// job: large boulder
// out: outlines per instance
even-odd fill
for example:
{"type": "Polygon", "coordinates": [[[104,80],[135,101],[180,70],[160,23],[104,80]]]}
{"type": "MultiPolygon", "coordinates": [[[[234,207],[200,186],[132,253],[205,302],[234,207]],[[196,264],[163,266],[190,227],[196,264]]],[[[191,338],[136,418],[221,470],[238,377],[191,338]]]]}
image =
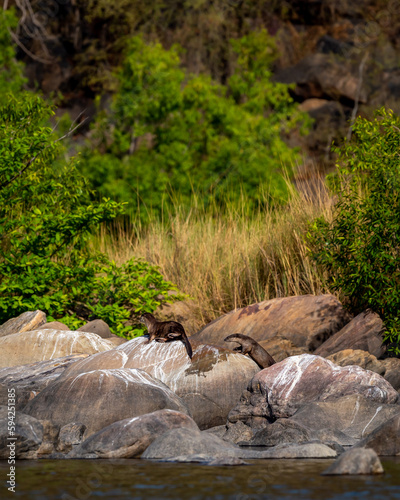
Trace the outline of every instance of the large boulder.
{"type": "Polygon", "coordinates": [[[365,438],[358,443],[355,447],[368,448],[372,448],[379,456],[400,456],[400,413],[399,413],[378,427],[365,438]]]}
{"type": "Polygon", "coordinates": [[[289,418],[304,404],[314,402],[333,401],[346,395],[359,394],[373,402],[391,404],[397,403],[399,395],[387,381],[375,373],[363,369],[357,366],[340,367],[320,356],[306,354],[299,356],[294,356],[261,371],[254,376],[238,404],[230,413],[228,418],[231,423],[242,421],[252,427],[263,427],[278,418],[289,418]]]}
{"type": "Polygon", "coordinates": [[[154,440],[169,430],[176,428],[184,428],[198,432],[198,427],[194,421],[188,416],[182,413],[175,411],[166,409],[128,419],[118,421],[102,429],[91,436],[78,446],[74,450],[70,457],[77,458],[132,458],[139,457],[154,440]]]}
{"type": "Polygon", "coordinates": [[[21,410],[25,407],[29,400],[33,398],[52,382],[58,378],[70,365],[79,360],[86,358],[88,354],[75,354],[69,356],[33,363],[33,364],[9,367],[0,369],[0,405],[7,405],[8,395],[8,388],[15,388],[16,402],[15,406],[17,410],[21,410]]]}
{"type": "Polygon", "coordinates": [[[0,326],[0,337],[4,337],[12,334],[24,332],[32,330],[46,323],[46,314],[39,310],[34,311],[28,311],[15,318],[9,320],[0,326]]]}
{"type": "Polygon", "coordinates": [[[39,330],[17,333],[0,338],[0,368],[16,366],[28,364],[40,361],[49,360],[75,354],[92,354],[107,351],[115,347],[110,341],[100,338],[97,334],[74,331],[39,329],[39,330]]]}
{"type": "Polygon", "coordinates": [[[367,310],[357,316],[339,331],[329,338],[320,346],[315,350],[314,354],[326,357],[343,350],[349,349],[366,351],[378,358],[385,352],[385,347],[383,344],[382,332],[384,331],[384,326],[380,316],[369,310],[367,310]]]}
{"type": "Polygon", "coordinates": [[[100,369],[66,377],[62,376],[49,385],[25,406],[24,412],[40,420],[48,420],[57,425],[62,426],[74,422],[78,422],[86,426],[85,438],[114,422],[127,418],[131,418],[165,408],[187,413],[188,411],[185,405],[176,394],[160,381],[155,379],[142,370],[123,368],[121,369],[100,369]]]}
{"type": "Polygon", "coordinates": [[[279,336],[291,341],[297,347],[301,347],[313,351],[327,339],[338,331],[351,319],[339,301],[333,295],[304,295],[284,298],[278,298],[251,305],[231,312],[215,320],[204,327],[201,331],[190,337],[191,340],[223,346],[225,337],[230,334],[239,333],[247,335],[259,342],[279,336]]]}
{"type": "Polygon", "coordinates": [[[113,334],[112,333],[107,323],[100,319],[95,319],[78,328],[77,331],[81,331],[90,333],[94,333],[98,335],[103,338],[111,338],[113,334]]]}
{"type": "Polygon", "coordinates": [[[75,375],[93,370],[115,368],[135,368],[143,370],[164,383],[184,401],[197,425],[203,429],[225,423],[228,413],[237,402],[253,375],[259,371],[257,364],[249,358],[225,349],[192,343],[193,353],[192,361],[188,356],[183,343],[179,341],[164,343],[153,342],[149,343],[147,338],[140,337],[131,340],[111,351],[95,355],[72,366],[64,373],[63,377],[75,375]]]}

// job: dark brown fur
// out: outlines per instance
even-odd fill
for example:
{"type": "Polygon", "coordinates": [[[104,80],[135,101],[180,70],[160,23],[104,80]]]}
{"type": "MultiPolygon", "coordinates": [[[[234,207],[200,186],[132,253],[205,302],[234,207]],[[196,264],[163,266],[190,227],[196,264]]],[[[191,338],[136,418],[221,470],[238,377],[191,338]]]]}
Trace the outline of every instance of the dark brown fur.
{"type": "Polygon", "coordinates": [[[166,342],[176,340],[181,340],[185,346],[187,352],[190,359],[192,359],[192,348],[185,332],[184,328],[180,323],[173,321],[159,322],[151,313],[144,313],[140,318],[140,322],[144,323],[148,330],[149,336],[149,342],[154,340],[158,342],[166,342]]]}
{"type": "Polygon", "coordinates": [[[237,333],[230,335],[223,340],[229,342],[236,342],[240,344],[240,345],[232,350],[243,354],[247,354],[262,368],[266,368],[276,363],[272,356],[261,346],[252,338],[242,334],[237,333]]]}

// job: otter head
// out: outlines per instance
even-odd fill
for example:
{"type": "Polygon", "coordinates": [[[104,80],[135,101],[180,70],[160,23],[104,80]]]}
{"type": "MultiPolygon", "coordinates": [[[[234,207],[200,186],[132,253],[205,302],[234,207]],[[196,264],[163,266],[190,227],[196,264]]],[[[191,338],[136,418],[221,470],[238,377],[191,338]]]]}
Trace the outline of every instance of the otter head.
{"type": "Polygon", "coordinates": [[[139,321],[144,324],[148,329],[148,326],[152,324],[156,321],[153,315],[149,313],[145,313],[140,316],[139,321]]]}

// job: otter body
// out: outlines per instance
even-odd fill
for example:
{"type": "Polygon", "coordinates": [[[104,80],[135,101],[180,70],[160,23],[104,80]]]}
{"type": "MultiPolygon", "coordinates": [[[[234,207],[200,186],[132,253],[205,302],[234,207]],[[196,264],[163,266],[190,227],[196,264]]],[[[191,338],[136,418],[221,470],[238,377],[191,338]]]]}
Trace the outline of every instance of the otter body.
{"type": "Polygon", "coordinates": [[[188,339],[183,326],[179,323],[174,321],[169,321],[163,322],[157,321],[153,315],[149,313],[144,313],[140,318],[140,322],[144,323],[147,328],[149,335],[149,342],[154,340],[158,342],[166,342],[176,340],[181,340],[185,346],[187,352],[190,359],[192,358],[192,350],[191,345],[188,339]]]}
{"type": "Polygon", "coordinates": [[[276,363],[272,356],[261,346],[252,338],[242,334],[237,333],[230,335],[223,340],[226,342],[236,342],[240,344],[239,346],[234,348],[233,350],[238,353],[247,354],[262,368],[266,368],[276,363]]]}

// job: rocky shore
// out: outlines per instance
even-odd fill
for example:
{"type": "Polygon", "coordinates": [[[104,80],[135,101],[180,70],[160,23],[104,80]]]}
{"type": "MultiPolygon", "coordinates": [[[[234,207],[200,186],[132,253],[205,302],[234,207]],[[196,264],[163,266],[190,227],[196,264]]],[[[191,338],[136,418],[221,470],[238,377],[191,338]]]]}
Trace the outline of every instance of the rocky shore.
{"type": "Polygon", "coordinates": [[[151,460],[239,465],[247,459],[304,458],[339,458],[326,474],[375,474],[383,471],[379,461],[381,455],[400,455],[400,359],[388,356],[382,343],[383,324],[379,316],[368,310],[352,319],[335,297],[309,295],[271,300],[249,306],[222,316],[191,337],[193,356],[191,361],[182,342],[148,343],[146,336],[127,341],[114,336],[103,321],[95,320],[76,331],[70,331],[61,323],[47,323],[42,311],[27,312],[0,326],[0,459],[8,459],[10,418],[15,429],[14,452],[16,459],[57,458],[141,458],[151,460]],[[224,337],[239,332],[252,337],[274,357],[276,363],[262,370],[250,357],[231,350],[232,344],[224,343],[224,337]]]}

